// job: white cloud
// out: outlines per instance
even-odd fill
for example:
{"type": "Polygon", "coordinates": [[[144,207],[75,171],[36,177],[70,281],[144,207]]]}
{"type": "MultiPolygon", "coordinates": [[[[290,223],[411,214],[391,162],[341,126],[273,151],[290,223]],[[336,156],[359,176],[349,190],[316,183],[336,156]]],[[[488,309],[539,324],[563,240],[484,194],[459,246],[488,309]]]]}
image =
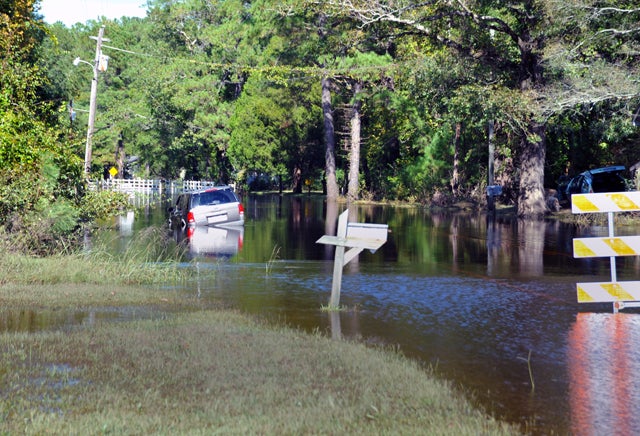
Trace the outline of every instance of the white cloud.
{"type": "Polygon", "coordinates": [[[112,19],[119,19],[124,16],[135,17],[142,17],[146,16],[146,0],[41,0],[39,13],[44,16],[44,21],[51,24],[60,21],[69,27],[77,23],[85,23],[89,20],[96,20],[102,16],[112,19]]]}

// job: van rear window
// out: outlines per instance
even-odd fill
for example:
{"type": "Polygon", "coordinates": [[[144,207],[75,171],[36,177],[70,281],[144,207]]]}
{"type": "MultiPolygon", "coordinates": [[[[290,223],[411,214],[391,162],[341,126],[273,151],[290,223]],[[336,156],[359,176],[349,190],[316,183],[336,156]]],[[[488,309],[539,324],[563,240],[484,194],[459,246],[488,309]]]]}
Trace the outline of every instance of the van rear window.
{"type": "Polygon", "coordinates": [[[195,193],[192,203],[192,207],[203,205],[214,205],[228,203],[236,201],[231,193],[224,191],[208,191],[196,194],[195,193]]]}

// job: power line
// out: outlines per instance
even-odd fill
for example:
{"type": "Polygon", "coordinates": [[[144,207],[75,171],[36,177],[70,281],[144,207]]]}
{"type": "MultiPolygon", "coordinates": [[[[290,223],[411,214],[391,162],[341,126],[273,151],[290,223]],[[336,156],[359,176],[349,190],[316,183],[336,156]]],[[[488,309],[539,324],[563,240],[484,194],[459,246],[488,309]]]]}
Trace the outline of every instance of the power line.
{"type": "MultiPolygon", "coordinates": [[[[290,78],[286,81],[296,80],[300,80],[304,78],[314,78],[326,76],[354,76],[358,73],[364,73],[378,71],[387,71],[402,67],[406,63],[392,63],[385,65],[380,65],[337,68],[329,67],[312,66],[308,67],[300,66],[300,67],[284,65],[251,66],[239,64],[227,63],[220,63],[176,57],[161,56],[163,59],[175,62],[185,62],[210,67],[208,68],[219,70],[235,70],[239,72],[244,72],[262,74],[271,74],[280,76],[296,74],[302,75],[302,77],[290,78]]],[[[102,47],[139,56],[152,57],[159,57],[159,55],[148,54],[105,45],[103,43],[102,47]]]]}

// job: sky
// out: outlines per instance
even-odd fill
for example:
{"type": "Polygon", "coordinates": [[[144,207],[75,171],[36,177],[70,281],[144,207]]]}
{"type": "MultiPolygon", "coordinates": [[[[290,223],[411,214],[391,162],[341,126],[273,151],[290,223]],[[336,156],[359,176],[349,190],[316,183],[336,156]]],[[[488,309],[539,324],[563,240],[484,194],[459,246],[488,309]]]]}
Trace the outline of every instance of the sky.
{"type": "Polygon", "coordinates": [[[40,0],[40,9],[39,13],[44,16],[44,21],[50,24],[60,21],[69,27],[79,22],[83,24],[89,20],[97,20],[99,17],[104,16],[110,19],[118,19],[124,16],[135,17],[146,17],[146,0],[40,0]]]}

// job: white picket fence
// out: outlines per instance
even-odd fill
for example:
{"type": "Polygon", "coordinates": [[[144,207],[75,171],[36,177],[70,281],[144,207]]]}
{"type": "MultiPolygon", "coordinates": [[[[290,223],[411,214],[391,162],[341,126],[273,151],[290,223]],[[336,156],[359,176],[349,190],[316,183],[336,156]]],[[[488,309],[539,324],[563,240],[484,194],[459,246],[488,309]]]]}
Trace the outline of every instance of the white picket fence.
{"type": "Polygon", "coordinates": [[[96,190],[110,190],[132,194],[159,194],[172,195],[177,193],[196,190],[217,185],[211,181],[179,180],[169,181],[157,179],[106,179],[108,180],[89,181],[89,189],[96,190]]]}

